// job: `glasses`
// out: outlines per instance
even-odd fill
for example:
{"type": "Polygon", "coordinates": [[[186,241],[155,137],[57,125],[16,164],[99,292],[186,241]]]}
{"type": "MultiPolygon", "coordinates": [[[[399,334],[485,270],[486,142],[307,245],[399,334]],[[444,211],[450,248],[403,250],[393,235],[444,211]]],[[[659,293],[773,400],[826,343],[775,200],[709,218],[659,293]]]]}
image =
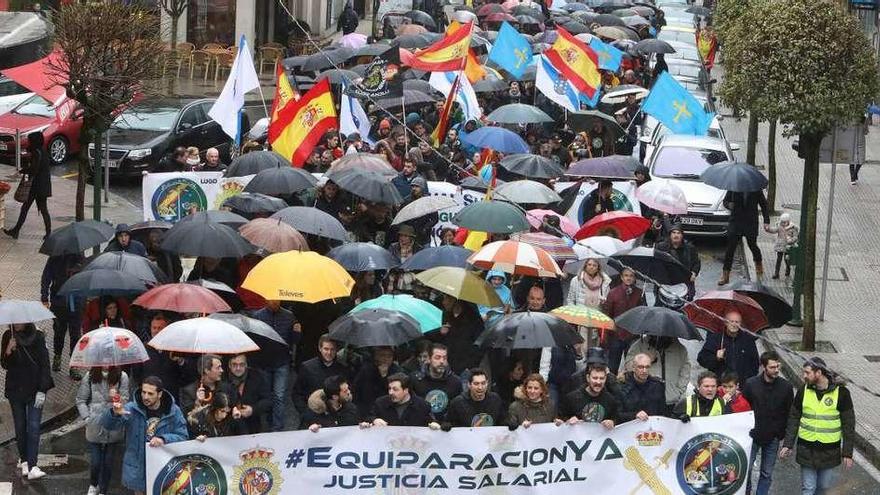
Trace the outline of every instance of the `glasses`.
{"type": "Polygon", "coordinates": [[[636,369],[645,370],[650,369],[650,365],[636,365],[635,367],[636,369]]]}

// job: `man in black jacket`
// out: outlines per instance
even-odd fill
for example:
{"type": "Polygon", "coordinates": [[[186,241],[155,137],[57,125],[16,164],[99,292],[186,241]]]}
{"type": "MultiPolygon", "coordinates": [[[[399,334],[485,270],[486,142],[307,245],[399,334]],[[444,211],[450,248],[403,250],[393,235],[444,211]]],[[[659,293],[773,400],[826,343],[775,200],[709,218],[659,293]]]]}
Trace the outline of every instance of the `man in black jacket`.
{"type": "Polygon", "coordinates": [[[402,372],[388,377],[388,395],[381,397],[375,401],[371,415],[366,422],[359,424],[363,429],[372,426],[427,426],[435,430],[440,429],[440,425],[436,422],[429,405],[425,400],[412,394],[410,390],[410,378],[402,372]]]}
{"type": "Polygon", "coordinates": [[[633,359],[633,371],[626,373],[621,389],[621,406],[620,419],[622,423],[636,419],[647,421],[649,416],[660,416],[664,414],[666,406],[665,393],[665,384],[661,379],[651,376],[649,372],[652,362],[651,357],[646,354],[638,354],[633,359]]]}
{"type": "Polygon", "coordinates": [[[53,323],[54,358],[52,364],[52,371],[60,371],[65,336],[69,334],[69,349],[71,353],[80,336],[80,324],[78,312],[69,310],[67,297],[61,297],[57,295],[60,288],[70,277],[78,271],[84,260],[81,253],[51,256],[48,258],[41,277],[41,302],[52,311],[55,316],[53,323]]]}
{"type": "Polygon", "coordinates": [[[213,354],[204,354],[198,359],[197,368],[199,375],[199,379],[181,389],[179,405],[185,417],[194,409],[206,407],[211,404],[215,392],[222,392],[228,397],[232,397],[233,392],[229,384],[222,381],[223,370],[221,357],[213,354]]]}
{"type": "Polygon", "coordinates": [[[375,400],[387,393],[387,380],[389,376],[404,371],[402,367],[394,361],[394,350],[390,347],[374,347],[372,362],[367,361],[362,364],[352,383],[353,389],[357,392],[354,398],[354,402],[361,416],[367,416],[375,400]]]}
{"type": "Polygon", "coordinates": [[[453,373],[460,373],[471,367],[478,366],[482,356],[480,349],[474,345],[474,341],[484,329],[483,321],[476,307],[471,303],[446,295],[442,301],[443,315],[442,313],[443,325],[437,332],[432,332],[427,335],[431,340],[445,345],[449,350],[449,366],[453,373]]]}
{"type": "Polygon", "coordinates": [[[350,373],[348,367],[336,360],[337,354],[337,344],[325,334],[320,337],[318,342],[319,356],[303,362],[300,367],[294,387],[293,396],[294,405],[300,414],[305,414],[307,410],[307,400],[311,393],[322,387],[326,379],[332,376],[338,376],[349,377],[350,373]]]}
{"type": "Polygon", "coordinates": [[[686,268],[691,274],[690,280],[687,282],[688,290],[686,298],[691,301],[695,293],[695,280],[701,269],[701,262],[696,248],[684,239],[684,232],[681,224],[674,224],[670,230],[669,238],[657,244],[654,248],[659,251],[667,252],[686,268]]]}
{"type": "Polygon", "coordinates": [[[561,424],[567,418],[567,422],[572,425],[583,422],[590,422],[601,423],[606,429],[612,429],[619,420],[619,401],[606,389],[606,382],[608,375],[607,364],[590,364],[585,372],[586,386],[578,389],[565,396],[561,402],[559,415],[561,419],[556,420],[557,425],[561,424]]]}
{"type": "Polygon", "coordinates": [[[450,370],[448,364],[448,350],[445,345],[434,343],[429,349],[429,361],[427,365],[412,375],[412,388],[415,395],[425,399],[431,407],[431,413],[440,421],[444,420],[450,402],[461,393],[462,389],[461,379],[450,370]]]}
{"type": "Polygon", "coordinates": [[[723,200],[723,205],[731,212],[727,235],[727,245],[723,265],[723,273],[721,278],[718,282],[718,286],[728,284],[734,254],[740,243],[740,238],[745,237],[754,259],[757,277],[761,277],[763,273],[762,254],[757,244],[758,226],[758,208],[760,207],[763,220],[763,227],[765,231],[769,229],[770,225],[769,208],[763,190],[754,192],[727,192],[723,200]]]}
{"type": "Polygon", "coordinates": [[[339,376],[333,376],[326,379],[322,388],[312,392],[308,400],[308,412],[304,415],[301,426],[308,426],[309,431],[316,432],[322,427],[353,426],[358,424],[360,415],[352,402],[352,395],[347,378],[339,376]]]}
{"type": "Polygon", "coordinates": [[[724,333],[709,332],[702,348],[698,354],[698,363],[718,377],[722,376],[728,372],[735,372],[742,382],[758,374],[758,355],[755,337],[740,331],[742,320],[741,314],[736,311],[730,311],[724,316],[728,321],[724,333]]]}
{"type": "Polygon", "coordinates": [[[240,354],[231,358],[228,363],[228,377],[233,393],[230,397],[230,405],[234,406],[233,415],[236,409],[245,432],[251,434],[263,432],[262,417],[270,411],[272,406],[272,398],[268,381],[262,371],[248,366],[246,354],[240,354]]]}
{"type": "MultiPolygon", "coordinates": [[[[750,433],[753,443],[750,458],[754,460],[760,451],[761,466],[760,474],[755,495],[768,495],[771,486],[773,469],[775,465],[780,442],[785,436],[787,420],[793,399],[793,387],[785,378],[780,377],[780,356],[774,351],[766,351],[759,356],[763,372],[745,381],[742,392],[754,412],[755,425],[750,433]]],[[[751,473],[748,478],[747,493],[751,493],[751,473]]]]}
{"type": "Polygon", "coordinates": [[[497,393],[489,391],[489,383],[487,373],[479,368],[470,369],[469,385],[468,390],[464,392],[451,401],[447,415],[447,420],[443,426],[447,430],[451,427],[471,427],[494,426],[504,424],[505,416],[505,408],[502,400],[497,393]]]}

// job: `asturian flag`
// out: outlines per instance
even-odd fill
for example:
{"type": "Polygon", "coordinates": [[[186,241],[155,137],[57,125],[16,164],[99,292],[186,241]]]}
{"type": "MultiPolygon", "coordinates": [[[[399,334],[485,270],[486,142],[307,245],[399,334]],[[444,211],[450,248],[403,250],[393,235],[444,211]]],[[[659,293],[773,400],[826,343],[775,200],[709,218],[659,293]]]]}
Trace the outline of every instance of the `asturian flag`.
{"type": "MultiPolygon", "coordinates": [[[[459,82],[456,100],[458,102],[464,116],[465,120],[478,120],[482,117],[483,112],[479,105],[475,91],[467,78],[462,78],[459,82]]],[[[444,95],[448,97],[458,72],[432,72],[429,81],[430,85],[444,95]]]]}
{"type": "Polygon", "coordinates": [[[359,101],[347,93],[347,85],[343,82],[341,95],[340,110],[340,132],[347,136],[353,133],[357,132],[363,140],[372,146],[375,143],[369,138],[370,126],[370,122],[366,114],[359,101]]]}
{"type": "Polygon", "coordinates": [[[244,35],[240,39],[239,48],[228,78],[221,93],[207,114],[220,125],[224,132],[238,143],[241,131],[240,126],[241,119],[240,114],[244,104],[244,94],[260,87],[259,79],[254,66],[252,57],[244,35]]]}
{"type": "Polygon", "coordinates": [[[575,112],[581,109],[581,103],[585,103],[591,107],[595,107],[599,99],[599,92],[596,91],[592,99],[588,99],[584,94],[579,92],[570,81],[561,74],[546,56],[542,55],[538,60],[535,85],[537,89],[543,93],[547,98],[571,112],[575,112]]]}

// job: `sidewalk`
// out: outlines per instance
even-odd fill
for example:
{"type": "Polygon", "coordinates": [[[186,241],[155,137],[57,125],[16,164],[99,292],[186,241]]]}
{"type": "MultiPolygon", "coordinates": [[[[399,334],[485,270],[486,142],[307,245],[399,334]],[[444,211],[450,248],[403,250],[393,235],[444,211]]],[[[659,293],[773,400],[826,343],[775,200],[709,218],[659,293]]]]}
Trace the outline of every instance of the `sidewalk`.
{"type": "MultiPolygon", "coordinates": [[[[40,280],[46,257],[38,252],[44,232],[41,216],[34,205],[31,209],[18,241],[0,233],[0,290],[5,298],[13,299],[40,300],[40,280]]],[[[52,195],[48,203],[54,229],[74,221],[76,181],[52,176],[52,195]]],[[[42,419],[45,423],[66,412],[74,406],[74,399],[78,383],[68,379],[66,352],[62,372],[54,374],[55,388],[48,393],[42,419]]],[[[140,207],[132,204],[120,197],[111,194],[109,203],[103,205],[104,219],[112,223],[135,223],[143,220],[140,207]]],[[[0,399],[0,445],[14,437],[13,422],[6,399],[0,399]]],[[[11,227],[18,218],[21,204],[13,200],[11,191],[6,197],[6,227],[11,227]]],[[[15,189],[18,179],[13,177],[15,167],[0,165],[0,179],[11,183],[15,189]]],[[[38,327],[46,333],[46,339],[52,355],[53,342],[51,322],[44,322],[38,327]]],[[[88,215],[91,209],[92,187],[86,187],[86,210],[88,215]]],[[[5,385],[5,373],[0,373],[0,389],[5,385]]]]}
{"type": "MultiPolygon", "coordinates": [[[[880,320],[880,261],[877,254],[880,247],[880,174],[876,165],[880,157],[880,128],[872,126],[866,140],[867,163],[861,170],[859,184],[850,186],[848,164],[838,164],[836,174],[835,197],[829,261],[825,322],[817,322],[817,348],[823,352],[805,353],[822,357],[830,367],[858,384],[880,393],[880,334],[873,329],[873,322],[880,320]]],[[[777,173],[778,178],[776,206],[778,214],[789,212],[794,223],[799,224],[803,162],[791,148],[791,139],[783,137],[780,125],[776,141],[777,173]]],[[[875,466],[880,465],[880,416],[874,413],[880,408],[880,398],[854,387],[849,387],[855,404],[857,424],[857,446],[875,466]]],[[[831,164],[821,164],[817,219],[816,310],[818,319],[831,171],[831,164]]],[[[761,233],[758,240],[764,259],[765,276],[763,282],[792,301],[791,279],[771,280],[776,256],[773,248],[774,234],[761,233]]],[[[727,116],[722,124],[731,140],[742,144],[744,158],[747,139],[748,120],[744,118],[739,122],[727,116]]],[[[766,333],[767,337],[788,347],[801,343],[802,328],[784,326],[766,333]]],[[[757,165],[766,167],[768,126],[761,124],[757,146],[757,165]]],[[[791,355],[786,363],[789,367],[789,376],[799,380],[802,362],[791,355]]],[[[751,254],[745,248],[749,274],[755,273],[751,254]]],[[[774,216],[771,221],[774,225],[779,216],[774,216]]]]}

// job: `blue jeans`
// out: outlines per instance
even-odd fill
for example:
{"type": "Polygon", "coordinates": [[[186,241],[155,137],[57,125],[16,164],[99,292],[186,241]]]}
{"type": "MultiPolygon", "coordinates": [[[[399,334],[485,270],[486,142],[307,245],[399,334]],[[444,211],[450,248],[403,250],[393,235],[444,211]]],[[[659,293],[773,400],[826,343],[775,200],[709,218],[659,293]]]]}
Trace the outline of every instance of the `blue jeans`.
{"type": "Polygon", "coordinates": [[[768,495],[772,481],[772,474],[776,462],[779,446],[779,439],[773,439],[767,445],[761,446],[754,442],[751,450],[749,475],[747,483],[747,493],[752,494],[751,485],[751,470],[759,450],[761,455],[760,460],[760,474],[755,493],[755,495],[768,495]]]}
{"type": "Polygon", "coordinates": [[[804,466],[801,466],[802,488],[802,495],[824,495],[828,489],[832,486],[835,480],[835,469],[816,469],[804,466]]]}
{"type": "Polygon", "coordinates": [[[112,466],[114,457],[117,449],[115,443],[93,443],[89,442],[90,460],[90,485],[98,487],[98,494],[106,494],[108,489],[112,473],[112,466]]]}
{"type": "Polygon", "coordinates": [[[290,369],[289,364],[285,364],[276,368],[266,370],[271,383],[273,402],[271,413],[271,431],[283,431],[285,422],[285,406],[288,395],[288,384],[290,369]]]}
{"type": "Polygon", "coordinates": [[[42,408],[35,408],[33,397],[28,401],[10,400],[10,404],[12,412],[17,445],[20,458],[28,463],[29,468],[37,465],[39,445],[42,408]]]}

